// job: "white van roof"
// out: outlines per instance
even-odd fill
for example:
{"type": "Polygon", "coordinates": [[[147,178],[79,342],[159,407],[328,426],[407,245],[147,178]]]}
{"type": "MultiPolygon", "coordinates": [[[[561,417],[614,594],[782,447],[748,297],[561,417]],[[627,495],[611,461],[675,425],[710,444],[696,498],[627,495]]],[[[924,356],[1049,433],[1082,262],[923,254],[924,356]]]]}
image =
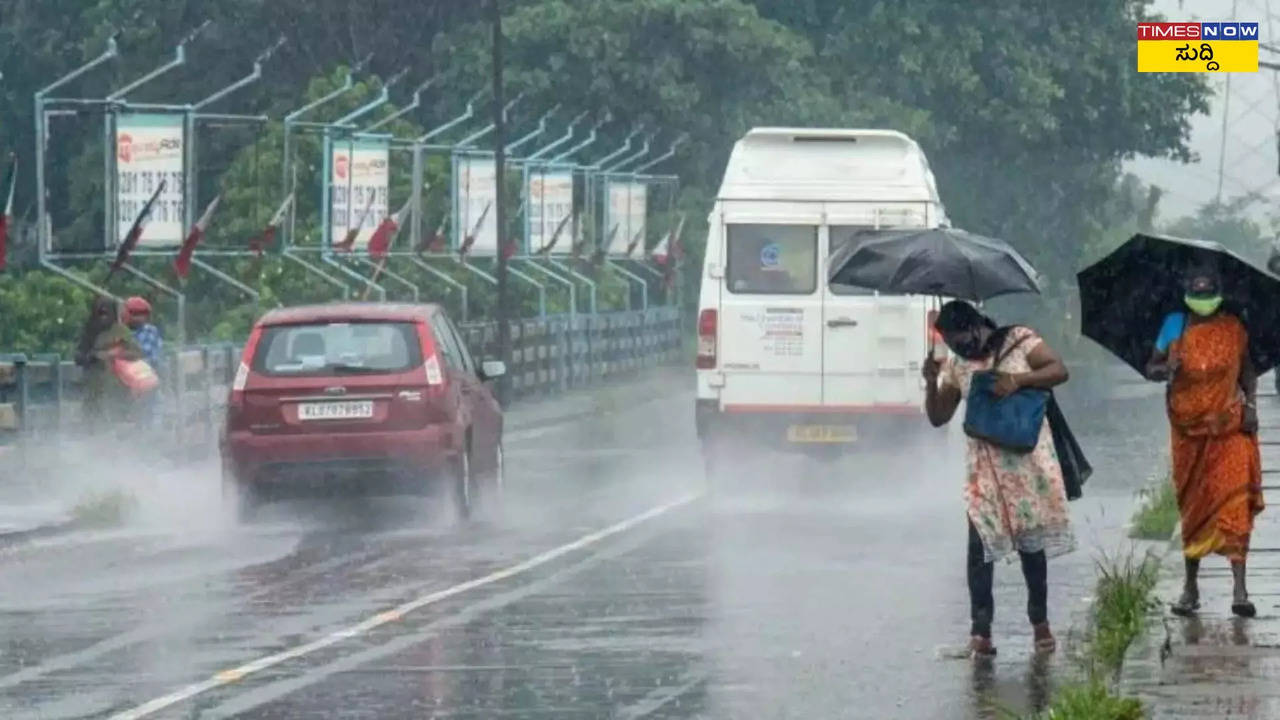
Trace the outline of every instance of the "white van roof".
{"type": "Polygon", "coordinates": [[[736,143],[729,159],[718,196],[719,200],[754,200],[847,202],[866,201],[927,202],[940,203],[935,180],[924,154],[916,142],[901,132],[880,129],[754,128],[736,143]]]}

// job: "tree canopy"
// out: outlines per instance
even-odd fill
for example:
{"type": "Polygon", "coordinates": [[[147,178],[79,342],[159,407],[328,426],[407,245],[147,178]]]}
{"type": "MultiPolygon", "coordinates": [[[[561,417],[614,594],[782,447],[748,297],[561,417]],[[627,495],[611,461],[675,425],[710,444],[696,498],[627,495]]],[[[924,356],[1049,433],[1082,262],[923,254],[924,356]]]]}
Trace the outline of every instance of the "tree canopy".
{"type": "MultiPolygon", "coordinates": [[[[655,147],[686,133],[689,140],[661,172],[677,172],[683,181],[678,207],[690,216],[685,236],[696,264],[709,204],[732,143],[753,125],[891,126],[921,141],[937,176],[950,215],[959,226],[1011,240],[1049,277],[1051,293],[1063,292],[1085,255],[1117,226],[1132,222],[1144,203],[1122,201],[1120,163],[1139,154],[1186,159],[1189,118],[1207,110],[1208,86],[1198,74],[1136,74],[1132,46],[1135,24],[1151,15],[1144,0],[967,4],[934,0],[511,0],[504,4],[508,95],[526,94],[511,119],[512,135],[526,131],[547,107],[561,105],[552,133],[582,110],[599,120],[609,113],[597,143],[578,157],[589,162],[614,149],[635,126],[657,134],[655,147]]],[[[208,19],[211,23],[190,45],[188,64],[137,92],[136,101],[194,101],[248,73],[254,57],[280,36],[288,42],[267,64],[263,81],[219,103],[214,110],[263,112],[276,120],[260,131],[211,129],[200,134],[200,205],[220,189],[227,193],[209,242],[235,245],[258,226],[282,195],[279,117],[340,83],[346,69],[370,57],[357,79],[363,85],[322,114],[330,119],[368,98],[384,80],[407,66],[411,74],[392,95],[402,105],[412,84],[438,74],[425,108],[404,118],[395,131],[408,134],[447,120],[489,82],[489,31],[480,1],[422,2],[411,0],[96,0],[86,4],[64,0],[0,0],[0,146],[29,157],[33,143],[32,92],[101,50],[111,32],[120,31],[121,59],[66,88],[66,94],[103,95],[167,60],[179,38],[208,19]]],[[[101,120],[89,114],[56,121],[50,159],[50,203],[60,238],[74,246],[92,247],[102,236],[101,120]]],[[[301,234],[316,235],[318,142],[313,136],[299,140],[301,234]]],[[[429,169],[428,221],[444,211],[447,163],[436,159],[429,169]]],[[[18,194],[18,214],[30,216],[33,186],[27,173],[18,194]]],[[[401,169],[392,194],[409,192],[401,169]]]]}

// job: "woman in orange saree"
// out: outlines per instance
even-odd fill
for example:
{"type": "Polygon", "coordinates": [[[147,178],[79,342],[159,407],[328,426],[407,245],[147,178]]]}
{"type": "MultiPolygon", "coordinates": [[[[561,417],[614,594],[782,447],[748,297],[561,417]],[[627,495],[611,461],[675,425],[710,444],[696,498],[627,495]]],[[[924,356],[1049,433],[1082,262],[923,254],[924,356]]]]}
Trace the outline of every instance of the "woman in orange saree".
{"type": "Polygon", "coordinates": [[[1237,616],[1252,617],[1257,614],[1246,589],[1246,559],[1254,518],[1263,508],[1260,453],[1257,437],[1256,393],[1257,377],[1248,353],[1249,336],[1240,318],[1222,310],[1220,282],[1213,270],[1191,270],[1186,280],[1187,313],[1174,313],[1166,318],[1147,372],[1151,379],[1168,381],[1167,412],[1171,427],[1172,472],[1181,520],[1186,577],[1183,593],[1170,610],[1179,615],[1190,615],[1199,609],[1198,569],[1202,558],[1215,552],[1229,559],[1234,580],[1232,610],[1237,616]]]}

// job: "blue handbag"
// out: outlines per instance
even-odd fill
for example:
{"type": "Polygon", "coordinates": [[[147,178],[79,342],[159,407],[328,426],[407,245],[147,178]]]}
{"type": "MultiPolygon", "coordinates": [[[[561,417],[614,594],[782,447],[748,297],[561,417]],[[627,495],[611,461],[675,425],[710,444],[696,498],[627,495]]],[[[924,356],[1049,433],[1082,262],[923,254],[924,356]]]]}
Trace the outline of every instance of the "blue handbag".
{"type": "Polygon", "coordinates": [[[1015,343],[993,363],[993,370],[976,372],[972,375],[970,388],[966,401],[966,411],[963,430],[968,436],[984,440],[1007,450],[1018,453],[1030,453],[1037,445],[1051,393],[1047,389],[1023,388],[1004,398],[997,397],[994,392],[1000,362],[1022,342],[1015,343]]]}

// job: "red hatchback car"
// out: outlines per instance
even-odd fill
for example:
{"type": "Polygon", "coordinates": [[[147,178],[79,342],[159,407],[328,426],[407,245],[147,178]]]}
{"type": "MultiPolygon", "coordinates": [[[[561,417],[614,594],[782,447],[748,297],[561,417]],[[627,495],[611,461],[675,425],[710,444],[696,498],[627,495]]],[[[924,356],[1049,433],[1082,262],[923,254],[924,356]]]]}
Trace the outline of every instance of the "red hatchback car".
{"type": "Polygon", "coordinates": [[[501,493],[503,469],[501,408],[487,383],[506,372],[500,360],[477,363],[442,308],[423,304],[344,303],[271,310],[253,327],[232,385],[220,444],[225,492],[236,500],[242,518],[264,500],[297,493],[427,494],[439,489],[450,495],[461,517],[469,516],[476,495],[501,493]]]}

